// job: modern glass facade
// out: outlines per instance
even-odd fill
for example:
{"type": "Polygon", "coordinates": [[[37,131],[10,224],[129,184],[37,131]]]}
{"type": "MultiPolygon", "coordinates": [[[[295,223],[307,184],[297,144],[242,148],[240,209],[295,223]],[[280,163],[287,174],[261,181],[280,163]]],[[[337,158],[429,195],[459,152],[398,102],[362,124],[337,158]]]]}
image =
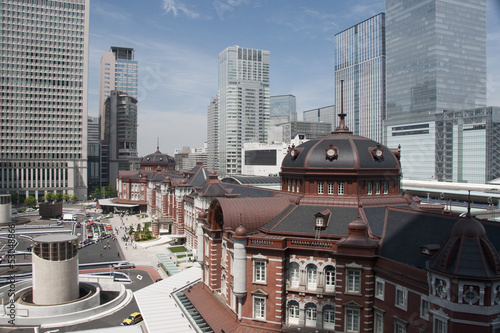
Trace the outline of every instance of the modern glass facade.
{"type": "Polygon", "coordinates": [[[330,106],[320,107],[320,108],[303,111],[303,121],[308,122],[323,122],[332,124],[331,131],[335,131],[338,116],[336,114],[336,108],[335,104],[330,106]]]}
{"type": "Polygon", "coordinates": [[[78,195],[78,199],[83,199],[87,192],[87,104],[89,13],[89,0],[30,1],[26,0],[0,0],[0,17],[2,28],[0,32],[1,66],[1,82],[0,117],[1,121],[0,142],[0,187],[4,192],[18,193],[21,198],[29,195],[42,196],[46,191],[78,195]]]}
{"type": "Polygon", "coordinates": [[[335,35],[335,95],[337,108],[341,107],[341,80],[343,80],[343,112],[347,114],[346,124],[354,134],[364,136],[382,143],[383,131],[383,120],[385,116],[385,64],[386,60],[385,47],[385,13],[380,13],[335,35]]]}
{"type": "Polygon", "coordinates": [[[293,95],[279,95],[275,96],[270,96],[270,126],[276,125],[282,123],[293,121],[297,121],[296,102],[296,97],[293,95]]]}
{"type": "Polygon", "coordinates": [[[387,76],[387,119],[391,120],[392,116],[402,113],[419,112],[427,113],[432,120],[435,111],[458,110],[486,106],[486,0],[428,0],[412,1],[386,0],[387,76]]]}
{"type": "Polygon", "coordinates": [[[219,115],[218,119],[219,137],[219,168],[218,173],[223,176],[230,174],[241,174],[241,165],[242,161],[241,150],[243,143],[252,142],[266,143],[269,124],[270,93],[269,78],[270,55],[269,51],[243,48],[235,45],[227,48],[219,54],[219,115]]]}

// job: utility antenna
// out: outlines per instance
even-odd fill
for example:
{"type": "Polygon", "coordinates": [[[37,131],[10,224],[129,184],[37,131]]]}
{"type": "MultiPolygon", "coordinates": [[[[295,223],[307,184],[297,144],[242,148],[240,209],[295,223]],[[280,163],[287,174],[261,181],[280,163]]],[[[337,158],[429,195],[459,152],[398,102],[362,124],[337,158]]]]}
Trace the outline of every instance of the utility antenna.
{"type": "Polygon", "coordinates": [[[159,151],[159,137],[157,137],[157,151],[159,151]]]}
{"type": "Polygon", "coordinates": [[[468,190],[468,200],[467,213],[467,217],[470,218],[471,216],[471,203],[470,192],[472,191],[468,190]]]}

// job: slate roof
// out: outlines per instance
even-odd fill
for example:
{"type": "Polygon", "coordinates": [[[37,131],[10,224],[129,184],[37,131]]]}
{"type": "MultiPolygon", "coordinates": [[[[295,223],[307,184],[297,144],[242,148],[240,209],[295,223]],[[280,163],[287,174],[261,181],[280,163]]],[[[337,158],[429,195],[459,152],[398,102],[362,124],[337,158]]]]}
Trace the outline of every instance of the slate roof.
{"type": "Polygon", "coordinates": [[[282,168],[302,168],[306,169],[313,168],[342,169],[390,169],[399,170],[399,162],[397,158],[390,149],[370,139],[352,134],[349,132],[334,132],[329,135],[310,140],[294,148],[298,153],[297,158],[292,158],[290,150],[283,160],[282,164],[282,168]],[[331,160],[326,158],[325,151],[330,146],[337,148],[337,157],[331,160]],[[383,157],[376,159],[373,156],[371,150],[378,146],[383,150],[383,157]]]}

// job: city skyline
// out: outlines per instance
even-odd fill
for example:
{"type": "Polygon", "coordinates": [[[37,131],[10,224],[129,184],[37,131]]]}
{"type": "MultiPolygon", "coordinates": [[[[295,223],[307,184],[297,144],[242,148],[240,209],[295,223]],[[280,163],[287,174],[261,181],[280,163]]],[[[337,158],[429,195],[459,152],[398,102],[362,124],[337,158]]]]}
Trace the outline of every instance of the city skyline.
{"type": "MultiPolygon", "coordinates": [[[[219,1],[204,3],[166,0],[145,3],[137,7],[133,1],[107,1],[97,0],[91,2],[90,17],[89,115],[96,116],[98,107],[99,56],[111,46],[132,47],[136,52],[136,58],[141,64],[139,72],[138,156],[143,156],[155,150],[158,138],[162,152],[172,155],[175,149],[182,146],[201,147],[206,139],[207,106],[217,93],[217,58],[219,53],[228,46],[237,45],[250,48],[266,49],[270,50],[271,68],[270,79],[271,95],[292,94],[297,97],[297,110],[301,117],[302,111],[334,104],[334,35],[345,29],[385,10],[385,1],[358,1],[345,4],[340,2],[318,1],[308,5],[299,2],[281,1],[269,4],[261,1],[219,1]]],[[[493,0],[488,0],[487,44],[487,105],[500,105],[500,41],[500,4],[493,0]]]]}

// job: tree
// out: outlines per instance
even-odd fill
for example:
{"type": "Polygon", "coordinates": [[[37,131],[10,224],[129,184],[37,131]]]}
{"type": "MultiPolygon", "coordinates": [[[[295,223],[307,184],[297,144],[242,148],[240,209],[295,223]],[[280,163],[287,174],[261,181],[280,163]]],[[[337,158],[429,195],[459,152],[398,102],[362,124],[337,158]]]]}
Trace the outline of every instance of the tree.
{"type": "Polygon", "coordinates": [[[134,228],[132,224],[129,229],[128,233],[130,236],[133,232],[134,234],[134,228]]]}
{"type": "Polygon", "coordinates": [[[65,193],[62,195],[63,201],[68,202],[70,197],[69,196],[67,193],[65,193]]]}
{"type": "Polygon", "coordinates": [[[46,197],[47,196],[43,195],[39,198],[40,202],[45,202],[46,201],[46,197]]]}
{"type": "Polygon", "coordinates": [[[70,200],[72,201],[76,201],[77,200],[77,196],[74,194],[70,196],[70,200]]]}
{"type": "Polygon", "coordinates": [[[100,189],[100,198],[106,198],[106,190],[104,187],[100,189]]]}
{"type": "Polygon", "coordinates": [[[141,232],[141,226],[142,225],[138,224],[136,230],[136,232],[139,232],[137,233],[141,232]]]}
{"type": "Polygon", "coordinates": [[[24,204],[27,207],[31,207],[31,208],[35,207],[37,202],[36,201],[35,197],[31,195],[29,196],[25,199],[24,204]]]}
{"type": "Polygon", "coordinates": [[[46,201],[51,202],[55,200],[54,194],[50,192],[48,192],[45,196],[46,201]]]}
{"type": "Polygon", "coordinates": [[[105,191],[106,195],[106,197],[110,197],[110,198],[118,196],[117,195],[117,191],[110,185],[108,185],[105,191]]]}
{"type": "Polygon", "coordinates": [[[96,187],[91,195],[92,195],[93,198],[97,199],[101,198],[101,192],[99,188],[97,187],[96,187]]]}
{"type": "Polygon", "coordinates": [[[55,193],[53,197],[53,200],[57,202],[58,202],[62,201],[63,195],[60,193],[55,193]]]}
{"type": "Polygon", "coordinates": [[[150,232],[149,228],[145,227],[142,233],[142,235],[141,239],[144,240],[149,240],[149,239],[153,238],[152,235],[151,230],[150,232]]]}

